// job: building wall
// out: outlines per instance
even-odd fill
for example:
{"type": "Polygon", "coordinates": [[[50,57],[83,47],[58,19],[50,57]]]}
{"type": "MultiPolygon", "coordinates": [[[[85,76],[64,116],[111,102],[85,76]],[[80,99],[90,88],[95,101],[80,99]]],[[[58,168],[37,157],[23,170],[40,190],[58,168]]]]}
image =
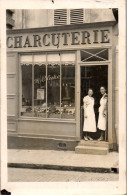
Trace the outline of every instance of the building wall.
{"type": "Polygon", "coordinates": [[[90,21],[91,23],[96,22],[113,21],[115,21],[115,19],[112,12],[112,9],[91,9],[90,12],[90,21]]]}
{"type": "MultiPolygon", "coordinates": [[[[42,9],[44,10],[15,10],[15,17],[14,15],[15,21],[15,29],[33,28],[45,27],[49,26],[53,26],[54,24],[53,16],[54,14],[54,10],[42,9]]],[[[101,22],[104,21],[115,21],[115,19],[112,12],[112,9],[85,9],[84,12],[85,15],[84,18],[85,23],[101,22]]]]}

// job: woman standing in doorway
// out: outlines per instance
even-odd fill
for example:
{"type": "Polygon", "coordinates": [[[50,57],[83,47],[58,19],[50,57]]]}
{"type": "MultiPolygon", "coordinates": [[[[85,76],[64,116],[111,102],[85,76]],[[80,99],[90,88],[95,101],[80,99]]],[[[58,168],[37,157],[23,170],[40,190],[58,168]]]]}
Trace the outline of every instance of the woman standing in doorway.
{"type": "Polygon", "coordinates": [[[100,139],[99,137],[98,141],[103,141],[104,139],[104,132],[106,131],[107,121],[107,108],[108,96],[106,92],[106,88],[103,86],[100,87],[100,92],[102,96],[100,100],[99,114],[98,123],[98,128],[101,132],[100,139]]]}
{"type": "Polygon", "coordinates": [[[85,141],[92,140],[92,138],[90,136],[90,132],[96,132],[96,124],[95,120],[94,105],[94,98],[92,97],[93,95],[93,90],[91,89],[88,90],[88,95],[83,98],[84,106],[84,124],[83,131],[85,132],[85,136],[84,137],[85,141]]]}

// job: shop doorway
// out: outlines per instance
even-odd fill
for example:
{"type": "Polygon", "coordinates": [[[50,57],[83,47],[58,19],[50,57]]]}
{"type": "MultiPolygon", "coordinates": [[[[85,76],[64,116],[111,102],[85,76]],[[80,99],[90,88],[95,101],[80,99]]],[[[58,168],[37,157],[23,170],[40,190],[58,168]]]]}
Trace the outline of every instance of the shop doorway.
{"type": "MultiPolygon", "coordinates": [[[[108,91],[108,65],[87,65],[85,66],[81,66],[80,74],[81,76],[81,97],[80,101],[81,103],[81,128],[80,126],[81,132],[81,139],[83,139],[84,135],[83,128],[84,118],[83,101],[84,95],[85,97],[88,93],[88,89],[91,88],[92,88],[94,93],[93,96],[95,100],[94,111],[95,111],[96,123],[97,125],[98,119],[99,114],[98,109],[100,105],[100,97],[101,99],[100,88],[101,86],[105,86],[106,88],[107,93],[108,91]]],[[[100,130],[99,132],[98,128],[96,133],[91,133],[91,137],[96,140],[97,139],[98,139],[100,135],[100,130]]],[[[107,136],[106,134],[106,138],[107,140],[107,136]]]]}

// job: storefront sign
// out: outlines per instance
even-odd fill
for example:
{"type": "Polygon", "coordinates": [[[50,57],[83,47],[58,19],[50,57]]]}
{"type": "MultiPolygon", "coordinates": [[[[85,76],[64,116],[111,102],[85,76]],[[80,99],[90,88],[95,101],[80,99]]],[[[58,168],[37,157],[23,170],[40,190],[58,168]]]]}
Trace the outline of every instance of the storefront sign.
{"type": "Polygon", "coordinates": [[[76,31],[67,32],[63,32],[43,33],[39,33],[33,34],[31,33],[27,34],[9,35],[7,38],[7,48],[45,48],[54,47],[58,48],[63,47],[72,47],[77,46],[101,44],[106,44],[110,43],[110,37],[111,37],[109,29],[95,29],[91,30],[92,29],[88,30],[76,31]]]}

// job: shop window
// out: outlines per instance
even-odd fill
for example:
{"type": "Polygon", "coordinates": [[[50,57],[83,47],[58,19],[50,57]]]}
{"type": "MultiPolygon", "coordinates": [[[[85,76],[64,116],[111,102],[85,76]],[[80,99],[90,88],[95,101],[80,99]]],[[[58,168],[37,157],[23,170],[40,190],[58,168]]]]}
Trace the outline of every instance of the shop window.
{"type": "Polygon", "coordinates": [[[21,56],[21,77],[22,81],[21,83],[22,93],[21,116],[33,117],[46,118],[71,119],[75,119],[75,53],[47,53],[49,54],[27,55],[21,56]]]}
{"type": "Polygon", "coordinates": [[[108,60],[108,49],[84,49],[86,50],[81,50],[81,60],[82,62],[91,61],[104,61],[108,60]]]}

